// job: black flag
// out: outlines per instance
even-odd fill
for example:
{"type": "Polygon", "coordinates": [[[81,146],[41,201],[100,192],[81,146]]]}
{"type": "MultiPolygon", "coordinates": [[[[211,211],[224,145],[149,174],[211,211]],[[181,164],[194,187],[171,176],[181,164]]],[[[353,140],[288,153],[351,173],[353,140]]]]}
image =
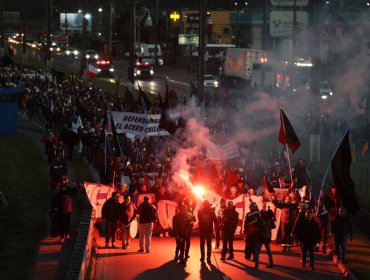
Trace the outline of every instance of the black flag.
{"type": "Polygon", "coordinates": [[[331,161],[331,168],[333,177],[334,185],[336,186],[341,202],[346,209],[353,215],[360,210],[359,200],[357,195],[355,191],[355,185],[351,177],[350,172],[350,167],[352,159],[351,156],[351,152],[349,140],[349,128],[344,137],[331,161]]]}
{"type": "Polygon", "coordinates": [[[137,106],[136,102],[132,93],[129,89],[130,88],[126,87],[125,96],[125,106],[127,111],[130,112],[136,112],[137,110],[137,106]]]}
{"type": "Polygon", "coordinates": [[[280,110],[280,119],[281,123],[279,133],[279,142],[284,145],[287,145],[291,150],[293,154],[300,146],[300,142],[289,120],[283,111],[284,110],[280,110]]]}

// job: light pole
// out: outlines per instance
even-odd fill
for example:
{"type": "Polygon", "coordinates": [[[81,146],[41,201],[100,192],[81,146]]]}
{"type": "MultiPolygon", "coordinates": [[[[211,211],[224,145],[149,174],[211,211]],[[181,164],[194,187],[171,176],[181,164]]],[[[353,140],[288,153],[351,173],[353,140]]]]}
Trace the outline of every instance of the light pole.
{"type": "Polygon", "coordinates": [[[1,47],[0,54],[0,58],[2,58],[5,53],[4,46],[4,0],[0,0],[0,37],[1,35],[0,42],[0,49],[1,47]]]}
{"type": "Polygon", "coordinates": [[[206,13],[205,4],[206,0],[198,0],[200,1],[199,10],[199,35],[198,56],[198,97],[202,99],[203,101],[203,118],[205,118],[205,109],[204,82],[204,65],[205,43],[205,39],[206,17],[206,13]]]}
{"type": "Polygon", "coordinates": [[[102,18],[102,14],[103,10],[102,8],[98,8],[99,16],[99,26],[98,24],[99,36],[103,33],[103,25],[102,21],[103,22],[102,18]]]}
{"type": "Polygon", "coordinates": [[[45,54],[46,70],[50,71],[51,69],[51,56],[50,52],[51,42],[51,18],[52,4],[52,0],[46,0],[46,15],[47,13],[46,20],[47,20],[46,25],[46,43],[45,54]]]}
{"type": "Polygon", "coordinates": [[[80,59],[80,75],[81,77],[86,74],[86,43],[87,23],[87,12],[86,14],[87,8],[87,0],[83,0],[83,5],[82,14],[83,12],[82,21],[82,45],[80,59]]]}
{"type": "Polygon", "coordinates": [[[110,7],[109,22],[108,43],[108,51],[110,57],[112,54],[112,32],[113,16],[113,0],[110,0],[110,7]]]}
{"type": "Polygon", "coordinates": [[[136,14],[135,7],[135,0],[130,0],[130,25],[131,27],[129,41],[129,61],[128,74],[128,78],[132,86],[134,83],[134,73],[135,53],[136,33],[136,17],[135,12],[136,14]]]}

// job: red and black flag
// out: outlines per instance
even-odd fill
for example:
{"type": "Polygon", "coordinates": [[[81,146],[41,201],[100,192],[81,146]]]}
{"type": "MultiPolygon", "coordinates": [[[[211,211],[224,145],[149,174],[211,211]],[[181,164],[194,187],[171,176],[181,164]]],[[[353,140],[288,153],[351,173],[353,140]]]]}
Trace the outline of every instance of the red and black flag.
{"type": "Polygon", "coordinates": [[[355,185],[351,177],[350,172],[350,167],[352,159],[351,156],[351,152],[349,140],[349,128],[338,148],[331,161],[331,168],[333,177],[334,185],[336,186],[341,202],[346,209],[353,215],[360,210],[359,199],[356,193],[355,189],[355,185]]]}
{"type": "Polygon", "coordinates": [[[266,177],[265,175],[263,181],[263,186],[265,190],[266,190],[270,193],[275,193],[275,191],[271,183],[266,177]]]}
{"type": "Polygon", "coordinates": [[[287,145],[291,150],[293,154],[300,146],[301,145],[299,140],[289,120],[281,108],[280,110],[280,122],[281,122],[279,134],[279,142],[284,145],[287,145]]]}

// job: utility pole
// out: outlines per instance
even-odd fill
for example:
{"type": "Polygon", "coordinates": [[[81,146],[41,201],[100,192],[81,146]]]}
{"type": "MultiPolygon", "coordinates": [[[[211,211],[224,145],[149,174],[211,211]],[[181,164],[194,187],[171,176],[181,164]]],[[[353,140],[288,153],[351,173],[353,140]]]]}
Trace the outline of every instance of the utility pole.
{"type": "Polygon", "coordinates": [[[112,54],[112,33],[113,17],[113,0],[110,0],[110,7],[109,20],[109,24],[108,41],[108,53],[110,57],[112,54]]]}
{"type": "Polygon", "coordinates": [[[23,34],[22,45],[22,62],[25,63],[27,58],[27,49],[26,40],[27,36],[26,23],[26,0],[22,0],[22,30],[23,34]]]}
{"type": "Polygon", "coordinates": [[[5,55],[4,42],[4,0],[0,0],[0,34],[1,38],[0,39],[0,58],[1,58],[5,55]]]}
{"type": "Polygon", "coordinates": [[[198,0],[200,1],[199,10],[199,35],[198,56],[198,98],[201,98],[203,101],[203,118],[205,118],[205,109],[204,82],[204,67],[205,43],[205,39],[206,17],[206,13],[205,4],[206,0],[198,0]]]}
{"type": "Polygon", "coordinates": [[[294,0],[293,5],[293,15],[292,32],[292,36],[293,52],[293,58],[297,55],[296,52],[296,25],[297,21],[296,12],[297,7],[296,4],[296,0],[294,0]]]}
{"type": "Polygon", "coordinates": [[[130,28],[131,26],[129,41],[129,60],[128,75],[128,79],[131,83],[133,86],[134,82],[134,67],[135,59],[136,39],[136,21],[135,0],[130,0],[130,28]]]}
{"type": "Polygon", "coordinates": [[[46,70],[50,71],[51,69],[51,56],[50,52],[51,42],[51,12],[52,0],[46,0],[46,15],[47,13],[46,20],[46,43],[45,54],[46,70]]]}
{"type": "Polygon", "coordinates": [[[156,33],[155,38],[155,65],[158,65],[158,48],[159,38],[159,34],[158,17],[158,0],[156,0],[156,5],[155,18],[155,29],[156,33]]]}
{"type": "Polygon", "coordinates": [[[82,20],[82,44],[80,62],[80,77],[81,77],[85,76],[86,72],[86,66],[87,68],[86,61],[86,43],[87,23],[87,17],[86,19],[87,13],[87,0],[83,0],[83,4],[82,13],[83,17],[82,20]]]}
{"type": "Polygon", "coordinates": [[[317,95],[319,85],[320,75],[320,67],[321,65],[319,53],[320,49],[320,28],[319,23],[320,1],[318,0],[313,0],[313,33],[313,38],[311,47],[312,55],[311,54],[312,58],[313,65],[311,75],[311,89],[315,95],[316,93],[317,95]]]}

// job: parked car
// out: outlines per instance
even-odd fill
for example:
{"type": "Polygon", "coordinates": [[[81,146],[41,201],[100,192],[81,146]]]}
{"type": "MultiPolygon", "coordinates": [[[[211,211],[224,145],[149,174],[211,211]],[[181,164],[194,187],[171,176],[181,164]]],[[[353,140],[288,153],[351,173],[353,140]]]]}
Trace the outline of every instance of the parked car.
{"type": "Polygon", "coordinates": [[[207,74],[205,75],[204,76],[204,86],[207,87],[212,87],[217,88],[219,86],[219,82],[213,75],[207,74]]]}

